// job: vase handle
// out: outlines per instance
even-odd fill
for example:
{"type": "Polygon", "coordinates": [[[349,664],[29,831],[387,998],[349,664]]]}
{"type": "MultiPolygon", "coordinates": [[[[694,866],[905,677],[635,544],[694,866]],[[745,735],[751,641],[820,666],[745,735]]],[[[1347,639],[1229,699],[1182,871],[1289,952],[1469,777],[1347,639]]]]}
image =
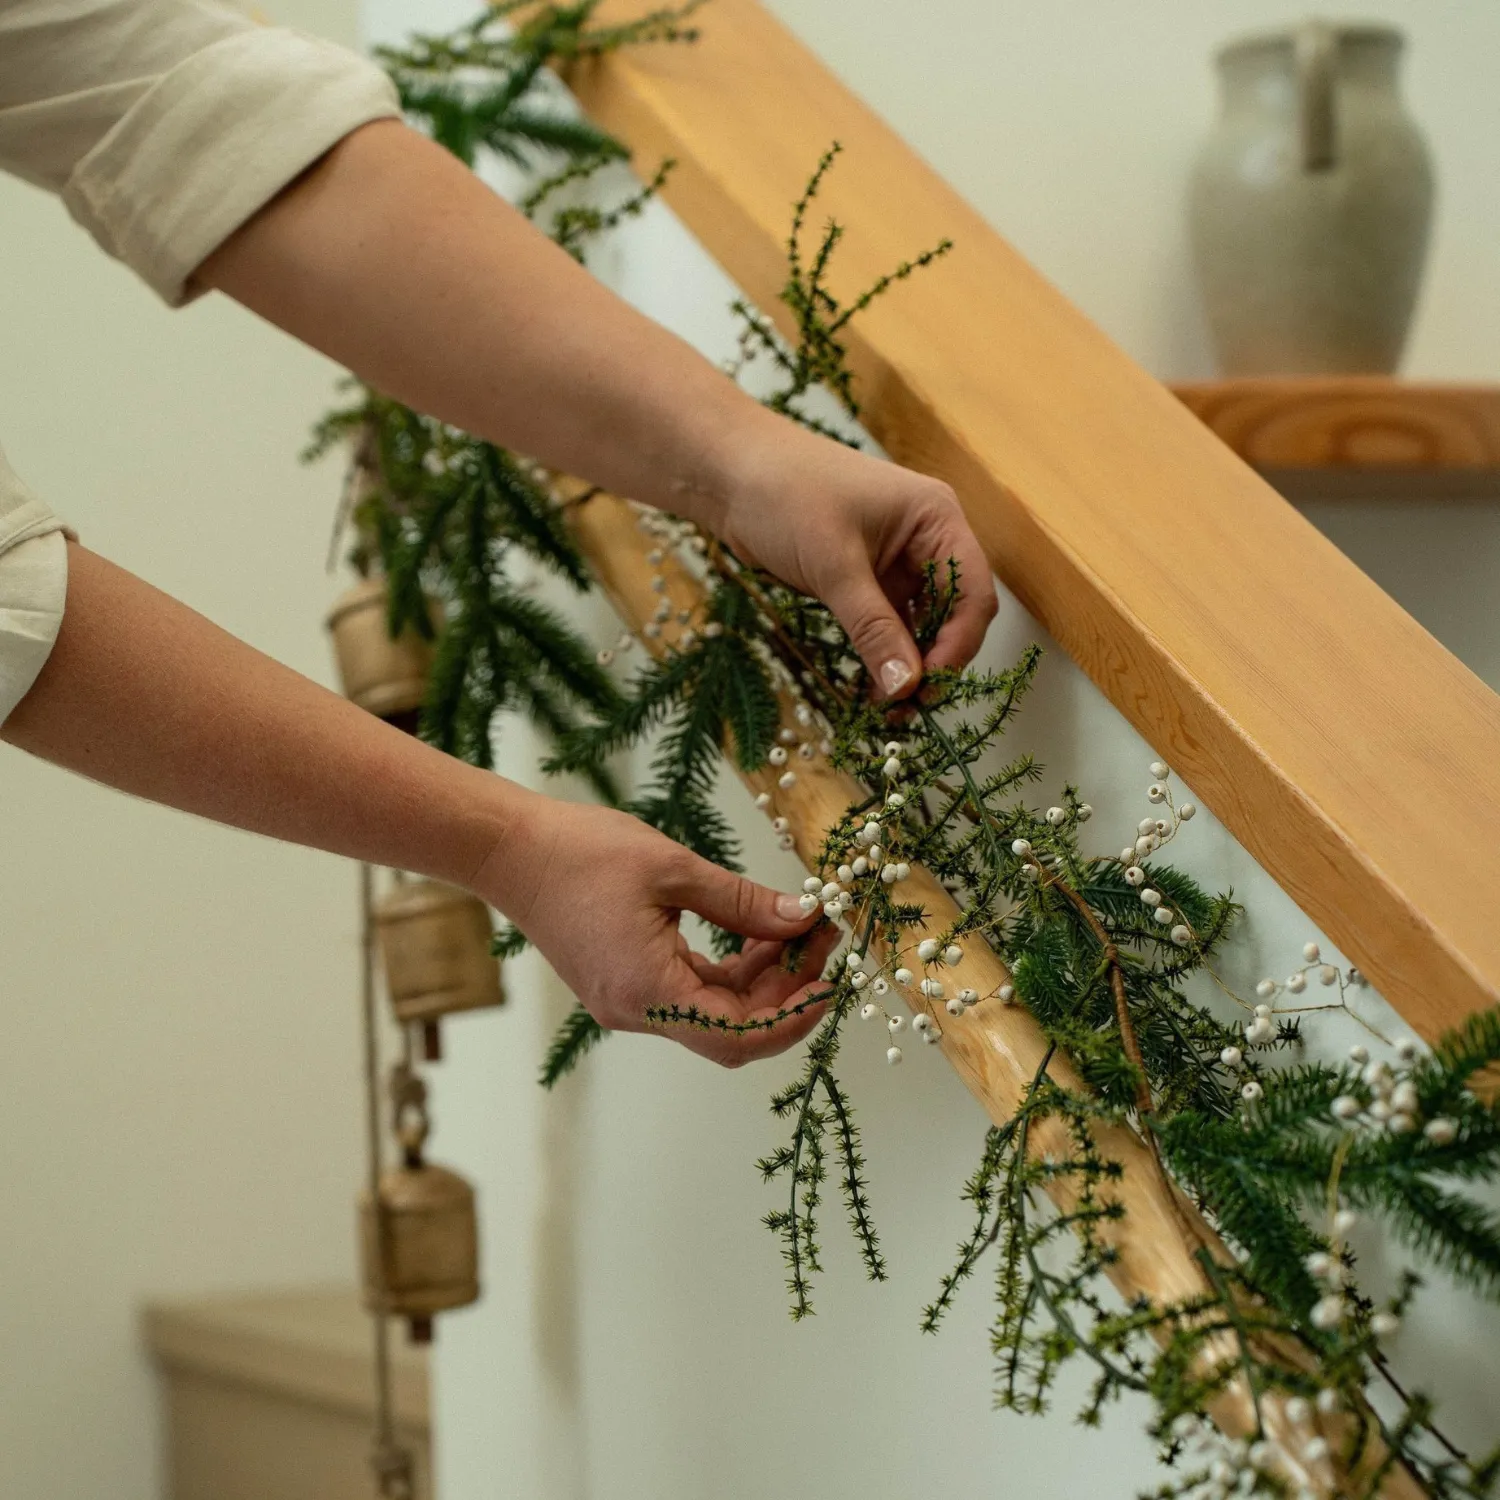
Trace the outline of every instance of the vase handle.
{"type": "Polygon", "coordinates": [[[1302,166],[1305,172],[1328,171],[1335,165],[1335,83],[1337,38],[1334,29],[1324,22],[1309,21],[1294,30],[1299,126],[1302,166]]]}

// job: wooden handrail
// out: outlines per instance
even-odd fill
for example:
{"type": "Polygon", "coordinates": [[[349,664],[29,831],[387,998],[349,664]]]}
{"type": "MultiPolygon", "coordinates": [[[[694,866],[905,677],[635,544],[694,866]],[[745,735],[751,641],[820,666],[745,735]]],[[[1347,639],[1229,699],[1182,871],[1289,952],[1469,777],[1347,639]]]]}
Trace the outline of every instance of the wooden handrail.
{"type": "MultiPolygon", "coordinates": [[[[847,149],[817,201],[851,230],[834,263],[835,289],[852,293],[945,234],[957,243],[952,256],[870,308],[848,331],[868,427],[897,459],[949,480],[958,492],[1000,578],[1284,888],[1334,938],[1420,1033],[1429,1036],[1500,997],[1500,928],[1492,892],[1500,832],[1500,700],[1070,304],[755,0],[714,0],[696,45],[626,50],[578,65],[569,80],[591,116],[624,138],[647,164],[669,154],[679,161],[665,196],[688,226],[753,300],[790,326],[778,304],[790,207],[820,154],[836,139],[847,149]]],[[[607,0],[600,16],[632,14],[635,0],[607,0]]]]}

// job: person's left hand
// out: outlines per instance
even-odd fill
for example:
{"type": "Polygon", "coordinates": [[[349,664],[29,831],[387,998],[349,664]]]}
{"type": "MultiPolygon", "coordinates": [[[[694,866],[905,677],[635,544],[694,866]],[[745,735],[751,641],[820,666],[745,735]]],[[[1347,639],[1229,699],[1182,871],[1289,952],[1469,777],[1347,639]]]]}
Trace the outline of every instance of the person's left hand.
{"type": "Polygon", "coordinates": [[[998,608],[990,566],[949,485],[808,432],[777,416],[735,443],[711,525],[737,555],[824,602],[839,620],[874,681],[888,698],[902,698],[914,689],[924,668],[962,667],[975,655],[998,608]],[[927,562],[943,567],[951,557],[959,564],[961,593],[957,605],[923,659],[909,630],[906,610],[918,591],[927,562]]]}

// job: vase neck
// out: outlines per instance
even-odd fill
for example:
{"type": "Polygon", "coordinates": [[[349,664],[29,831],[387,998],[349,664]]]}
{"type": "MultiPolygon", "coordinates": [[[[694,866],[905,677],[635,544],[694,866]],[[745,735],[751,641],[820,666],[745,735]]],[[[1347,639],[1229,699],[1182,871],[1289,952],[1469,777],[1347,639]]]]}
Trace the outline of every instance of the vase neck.
{"type": "MultiPolygon", "coordinates": [[[[1217,56],[1225,105],[1231,110],[1266,109],[1281,113],[1296,106],[1298,85],[1297,32],[1289,30],[1250,37],[1225,47],[1217,56]]],[[[1403,40],[1401,34],[1390,27],[1362,26],[1330,26],[1335,86],[1395,95],[1403,40]]]]}

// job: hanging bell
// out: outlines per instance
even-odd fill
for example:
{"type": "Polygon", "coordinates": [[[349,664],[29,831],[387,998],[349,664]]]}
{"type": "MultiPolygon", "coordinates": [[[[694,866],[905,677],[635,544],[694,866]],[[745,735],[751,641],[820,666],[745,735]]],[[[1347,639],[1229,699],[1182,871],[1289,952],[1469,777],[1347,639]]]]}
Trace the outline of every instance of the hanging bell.
{"type": "Polygon", "coordinates": [[[477,1222],[474,1190],[464,1178],[448,1169],[418,1160],[387,1170],[379,1180],[380,1212],[376,1214],[368,1191],[360,1196],[361,1263],[365,1305],[370,1311],[406,1318],[413,1342],[430,1343],[434,1314],[476,1302],[479,1296],[477,1222]]]}
{"type": "Polygon", "coordinates": [[[357,705],[414,734],[426,692],[434,644],[409,625],[394,639],[388,629],[389,595],[385,578],[376,577],[363,580],[335,601],[326,622],[332,636],[337,667],[344,694],[357,705]]]}
{"type": "Polygon", "coordinates": [[[422,1025],[428,1061],[440,1057],[439,1017],[458,1012],[504,1004],[499,963],[491,951],[493,932],[489,910],[477,896],[432,880],[401,883],[375,907],[375,922],[384,961],[387,987],[398,1023],[422,1025]]]}

